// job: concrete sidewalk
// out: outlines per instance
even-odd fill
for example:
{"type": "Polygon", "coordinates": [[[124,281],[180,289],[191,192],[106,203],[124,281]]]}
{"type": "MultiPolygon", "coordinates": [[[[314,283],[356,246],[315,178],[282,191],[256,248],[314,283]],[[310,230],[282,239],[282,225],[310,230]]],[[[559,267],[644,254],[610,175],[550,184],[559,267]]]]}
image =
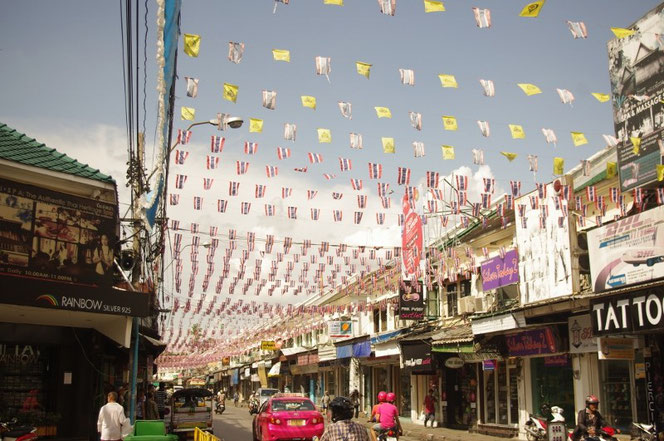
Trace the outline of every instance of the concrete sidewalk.
{"type": "MultiPolygon", "coordinates": [[[[510,438],[492,436],[470,432],[466,430],[459,430],[442,427],[430,427],[412,423],[410,419],[402,418],[400,419],[404,435],[400,437],[400,441],[466,441],[472,438],[473,441],[505,441],[510,438]]],[[[366,418],[359,417],[356,421],[364,425],[369,429],[373,424],[366,422],[366,418]]]]}

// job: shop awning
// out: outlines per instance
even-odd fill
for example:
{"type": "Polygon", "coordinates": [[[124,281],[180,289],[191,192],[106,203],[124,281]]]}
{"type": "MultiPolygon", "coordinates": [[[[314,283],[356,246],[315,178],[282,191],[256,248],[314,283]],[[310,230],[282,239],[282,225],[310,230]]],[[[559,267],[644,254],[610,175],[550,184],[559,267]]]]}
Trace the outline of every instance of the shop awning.
{"type": "Polygon", "coordinates": [[[277,362],[271,367],[268,373],[268,377],[276,377],[280,375],[281,366],[281,362],[277,362]]]}
{"type": "Polygon", "coordinates": [[[375,356],[380,357],[394,355],[400,355],[401,351],[399,345],[397,341],[392,341],[387,343],[379,344],[375,345],[374,348],[375,356]]]}
{"type": "Polygon", "coordinates": [[[312,349],[309,349],[301,347],[296,347],[292,348],[282,348],[280,349],[284,356],[290,356],[295,355],[299,353],[310,351],[312,349]]]}
{"type": "Polygon", "coordinates": [[[472,320],[472,333],[475,335],[479,335],[505,331],[515,329],[519,329],[526,326],[526,319],[523,311],[515,311],[487,317],[483,317],[472,320]]]}
{"type": "Polygon", "coordinates": [[[474,344],[471,342],[465,342],[463,343],[453,343],[436,345],[431,348],[432,352],[447,353],[475,353],[474,344]]]}
{"type": "Polygon", "coordinates": [[[159,340],[153,338],[142,333],[139,333],[139,338],[143,340],[144,345],[149,349],[149,351],[155,358],[163,352],[166,348],[167,344],[159,340]]]}
{"type": "Polygon", "coordinates": [[[371,354],[371,344],[369,340],[366,340],[362,342],[358,342],[346,345],[338,346],[336,347],[337,351],[336,358],[340,359],[345,358],[353,357],[358,358],[369,357],[371,354]]]}
{"type": "Polygon", "coordinates": [[[371,338],[371,344],[375,344],[384,343],[394,339],[407,332],[407,329],[403,328],[398,330],[389,332],[375,336],[371,338]]]}

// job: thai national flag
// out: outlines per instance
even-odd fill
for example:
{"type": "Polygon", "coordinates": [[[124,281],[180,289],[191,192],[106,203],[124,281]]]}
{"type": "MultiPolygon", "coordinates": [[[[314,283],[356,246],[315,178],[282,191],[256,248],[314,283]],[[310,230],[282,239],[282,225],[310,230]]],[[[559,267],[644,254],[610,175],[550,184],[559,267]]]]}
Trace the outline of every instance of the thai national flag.
{"type": "Polygon", "coordinates": [[[509,194],[507,195],[505,195],[505,200],[506,208],[513,210],[514,208],[514,196],[509,194]]]}
{"type": "Polygon", "coordinates": [[[347,171],[351,169],[352,169],[352,163],[351,159],[350,159],[339,157],[340,169],[342,171],[347,171]]]}
{"type": "Polygon", "coordinates": [[[246,154],[250,154],[252,155],[256,153],[258,148],[258,144],[254,142],[250,142],[246,141],[245,140],[244,151],[246,154]]]}
{"type": "Polygon", "coordinates": [[[308,156],[310,163],[321,163],[323,162],[323,158],[321,154],[309,152],[308,155],[308,156]]]}
{"type": "Polygon", "coordinates": [[[597,193],[596,192],[596,187],[594,186],[590,186],[586,187],[586,197],[589,202],[595,202],[596,200],[597,193]]]}
{"type": "Polygon", "coordinates": [[[206,168],[209,169],[215,169],[219,166],[220,158],[215,156],[207,155],[206,160],[206,168]]]}
{"type": "Polygon", "coordinates": [[[368,163],[369,171],[369,178],[372,179],[381,179],[382,177],[382,164],[374,163],[368,163]]]}
{"type": "Polygon", "coordinates": [[[633,199],[636,206],[639,207],[642,205],[643,201],[643,192],[642,188],[635,188],[633,192],[633,199]]]}
{"type": "Polygon", "coordinates": [[[291,150],[288,148],[277,147],[277,155],[280,160],[282,160],[291,156],[291,150]]]}
{"type": "Polygon", "coordinates": [[[437,188],[439,184],[439,173],[437,172],[427,171],[426,174],[426,181],[427,187],[433,188],[437,188]]]}
{"type": "Polygon", "coordinates": [[[178,194],[170,194],[170,205],[174,206],[179,204],[180,195],[178,194]]]}
{"type": "Polygon", "coordinates": [[[278,167],[274,166],[266,166],[266,174],[268,178],[274,177],[278,175],[278,167]]]}
{"type": "Polygon", "coordinates": [[[444,198],[443,190],[436,188],[432,189],[430,189],[430,192],[433,198],[437,200],[443,200],[444,198]]]}
{"type": "Polygon", "coordinates": [[[491,28],[491,14],[489,9],[483,9],[474,7],[472,8],[476,23],[477,27],[482,28],[491,28]]]}
{"type": "Polygon", "coordinates": [[[357,197],[358,203],[358,207],[362,209],[366,208],[367,198],[367,196],[365,195],[358,195],[357,197]]]}
{"type": "Polygon", "coordinates": [[[516,181],[510,180],[511,195],[514,197],[519,197],[521,194],[521,181],[516,181]]]}
{"type": "Polygon", "coordinates": [[[489,193],[482,193],[481,196],[481,204],[483,209],[489,209],[491,204],[491,194],[489,193]]]}
{"type": "Polygon", "coordinates": [[[238,195],[240,183],[238,182],[230,181],[229,184],[229,196],[236,196],[238,195]]]}
{"type": "Polygon", "coordinates": [[[301,167],[299,168],[294,168],[294,171],[304,173],[308,172],[307,171],[307,167],[301,167]]]}
{"type": "Polygon", "coordinates": [[[409,185],[410,181],[411,170],[409,168],[403,167],[398,167],[397,185],[409,185]]]}
{"type": "Polygon", "coordinates": [[[191,223],[190,226],[190,232],[193,234],[197,234],[199,231],[199,224],[197,223],[191,223]]]}
{"type": "Polygon", "coordinates": [[[335,222],[339,222],[342,221],[342,216],[343,214],[341,210],[333,210],[333,218],[335,222]]]}
{"type": "Polygon", "coordinates": [[[362,190],[363,186],[362,180],[361,179],[357,179],[351,178],[351,185],[354,190],[358,191],[362,190]]]}
{"type": "Polygon", "coordinates": [[[216,226],[210,226],[209,233],[210,236],[213,237],[217,235],[218,231],[218,227],[216,226]]]}
{"type": "Polygon", "coordinates": [[[317,221],[319,218],[320,209],[316,208],[311,208],[311,219],[315,221],[317,221]]]}
{"type": "Polygon", "coordinates": [[[204,190],[210,190],[211,187],[214,181],[214,179],[212,178],[203,178],[203,184],[204,190]]]}
{"type": "Polygon", "coordinates": [[[434,213],[438,211],[438,207],[437,202],[436,200],[428,200],[427,202],[427,206],[428,210],[430,213],[434,213]]]}
{"type": "Polygon", "coordinates": [[[387,196],[388,190],[389,192],[389,183],[379,183],[381,182],[377,183],[378,193],[379,196],[387,196]]]}
{"type": "Polygon", "coordinates": [[[316,196],[318,192],[317,190],[308,190],[307,193],[307,199],[310,200],[316,197],[316,196]]]}
{"type": "Polygon", "coordinates": [[[609,191],[610,195],[610,198],[611,202],[616,203],[618,202],[619,190],[617,187],[611,187],[609,191]]]}
{"type": "Polygon", "coordinates": [[[535,210],[536,209],[539,207],[539,200],[538,196],[534,195],[532,195],[529,197],[530,201],[531,209],[535,210]]]}
{"type": "Polygon", "coordinates": [[[242,175],[248,172],[249,164],[248,162],[240,161],[236,161],[236,171],[238,175],[242,175]]]}
{"type": "Polygon", "coordinates": [[[266,186],[261,184],[256,184],[255,189],[255,198],[263,198],[265,194],[266,188],[266,186]]]}
{"type": "Polygon", "coordinates": [[[354,212],[354,223],[356,224],[360,224],[363,216],[363,213],[361,212],[354,212]]]}
{"type": "Polygon", "coordinates": [[[342,199],[344,193],[334,192],[332,194],[333,199],[338,200],[342,199]]]}
{"type": "Polygon", "coordinates": [[[290,197],[292,194],[292,188],[286,187],[282,187],[282,199],[284,199],[290,197]]]}
{"type": "Polygon", "coordinates": [[[462,206],[466,205],[468,201],[467,196],[467,191],[459,191],[458,194],[458,201],[460,206],[462,206]]]}
{"type": "Polygon", "coordinates": [[[178,189],[183,189],[185,183],[187,179],[187,177],[186,175],[182,175],[176,174],[175,181],[175,187],[178,189]]]}
{"type": "Polygon", "coordinates": [[[189,143],[192,133],[191,131],[184,131],[178,128],[177,143],[184,145],[189,143]]]}
{"type": "Polygon", "coordinates": [[[466,191],[469,189],[468,180],[468,176],[460,175],[456,175],[457,189],[459,191],[466,191]]]}
{"type": "Polygon", "coordinates": [[[179,230],[180,222],[181,221],[173,219],[171,222],[171,229],[175,231],[179,230]]]}
{"type": "Polygon", "coordinates": [[[189,154],[190,153],[186,151],[176,150],[175,153],[175,164],[182,165],[184,165],[185,161],[187,158],[189,154]]]}
{"type": "Polygon", "coordinates": [[[251,203],[249,202],[242,202],[241,205],[241,214],[245,215],[249,214],[251,206],[251,203]]]}
{"type": "Polygon", "coordinates": [[[211,152],[214,153],[221,153],[223,150],[225,139],[224,137],[212,135],[211,138],[211,152]]]}
{"type": "Polygon", "coordinates": [[[662,187],[658,188],[657,189],[656,196],[658,205],[664,204],[664,188],[660,188],[662,187]]]}
{"type": "Polygon", "coordinates": [[[336,178],[336,175],[332,174],[324,173],[323,175],[327,180],[331,180],[336,178]]]}
{"type": "Polygon", "coordinates": [[[194,196],[193,202],[193,206],[195,210],[201,210],[203,201],[203,199],[202,197],[194,196]]]}
{"type": "Polygon", "coordinates": [[[406,196],[411,207],[412,208],[414,209],[414,204],[416,192],[416,187],[408,186],[405,189],[405,196],[406,196]]]}
{"type": "Polygon", "coordinates": [[[274,216],[275,212],[275,205],[269,204],[265,204],[265,215],[268,216],[274,216]]]}
{"type": "Polygon", "coordinates": [[[572,187],[568,185],[563,185],[562,190],[563,198],[568,201],[571,200],[572,194],[572,187]]]}
{"type": "Polygon", "coordinates": [[[544,198],[545,200],[547,195],[546,188],[547,190],[546,184],[542,183],[535,183],[539,198],[543,200],[544,198]]]}
{"type": "Polygon", "coordinates": [[[297,219],[297,207],[289,206],[287,209],[289,219],[297,219]]]}
{"type": "Polygon", "coordinates": [[[381,203],[383,207],[383,208],[388,209],[391,207],[391,198],[387,197],[381,196],[381,203]]]}
{"type": "Polygon", "coordinates": [[[485,193],[489,193],[493,194],[495,190],[495,179],[493,178],[483,178],[484,190],[485,193]]]}

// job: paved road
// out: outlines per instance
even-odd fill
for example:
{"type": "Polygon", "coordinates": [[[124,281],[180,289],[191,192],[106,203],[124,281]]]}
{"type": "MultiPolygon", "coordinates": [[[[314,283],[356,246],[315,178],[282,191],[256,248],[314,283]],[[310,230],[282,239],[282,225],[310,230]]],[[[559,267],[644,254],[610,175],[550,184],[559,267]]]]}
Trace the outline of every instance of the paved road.
{"type": "Polygon", "coordinates": [[[252,441],[252,424],[253,416],[249,414],[247,407],[234,407],[231,402],[231,406],[227,407],[223,415],[215,415],[213,423],[214,435],[220,438],[224,441],[252,441]]]}

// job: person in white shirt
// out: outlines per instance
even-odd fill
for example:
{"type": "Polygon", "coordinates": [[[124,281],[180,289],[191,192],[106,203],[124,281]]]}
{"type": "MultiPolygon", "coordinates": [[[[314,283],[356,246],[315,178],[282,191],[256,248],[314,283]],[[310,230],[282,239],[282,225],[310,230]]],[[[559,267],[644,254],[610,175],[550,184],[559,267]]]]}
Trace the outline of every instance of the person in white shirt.
{"type": "Polygon", "coordinates": [[[131,425],[130,420],[125,416],[123,407],[116,402],[118,397],[116,392],[112,391],[107,395],[107,404],[100,409],[97,425],[97,429],[101,436],[101,441],[122,441],[123,433],[128,434],[128,429],[131,425]]]}

